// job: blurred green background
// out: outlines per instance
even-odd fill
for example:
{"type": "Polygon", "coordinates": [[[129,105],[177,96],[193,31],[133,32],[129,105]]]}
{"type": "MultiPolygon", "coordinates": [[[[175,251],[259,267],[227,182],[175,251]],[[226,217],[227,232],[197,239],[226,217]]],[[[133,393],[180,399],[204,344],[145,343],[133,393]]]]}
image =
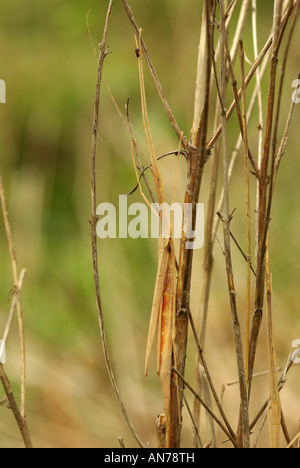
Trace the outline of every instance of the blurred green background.
{"type": "MultiPolygon", "coordinates": [[[[90,156],[97,63],[87,29],[87,16],[89,11],[89,28],[96,50],[101,39],[108,1],[59,0],[40,2],[33,0],[11,0],[0,5],[0,78],[6,81],[8,103],[0,105],[0,164],[16,247],[19,267],[27,269],[22,293],[27,355],[27,416],[34,447],[118,447],[117,437],[123,436],[127,447],[136,445],[122,418],[108,379],[103,358],[94,296],[90,240],[90,156]]],[[[108,343],[116,377],[128,411],[142,439],[155,447],[155,417],[162,411],[160,388],[153,359],[148,380],[143,377],[145,344],[156,271],[157,255],[155,240],[112,239],[99,242],[100,280],[108,343]]],[[[171,106],[181,128],[189,136],[192,116],[195,73],[201,16],[201,2],[189,0],[132,0],[131,3],[171,106]]],[[[271,260],[274,290],[275,335],[279,365],[284,365],[292,341],[300,337],[299,298],[299,183],[299,122],[300,106],[297,105],[276,190],[271,229],[271,260]]],[[[130,155],[130,139],[104,84],[101,91],[101,108],[97,171],[98,183],[98,201],[117,203],[119,194],[127,194],[136,183],[130,155]]],[[[133,128],[139,144],[146,152],[141,118],[137,67],[133,34],[120,1],[115,1],[107,42],[112,53],[105,61],[104,75],[122,112],[128,96],[133,128]]],[[[218,391],[222,384],[236,379],[232,331],[222,253],[216,244],[214,270],[207,339],[207,357],[218,391]]],[[[149,113],[158,156],[177,148],[178,143],[161,108],[155,89],[146,71],[149,113]]],[[[2,218],[0,224],[0,337],[5,325],[9,308],[8,296],[13,284],[8,248],[2,218]]],[[[231,204],[238,207],[232,226],[242,245],[246,246],[244,210],[243,157],[241,152],[232,183],[231,204]]],[[[282,395],[284,408],[292,435],[297,431],[300,412],[299,393],[299,367],[294,367],[282,395]]],[[[286,75],[280,125],[281,136],[291,101],[291,83],[299,74],[299,25],[296,30],[286,75]]],[[[23,443],[9,409],[0,406],[0,447],[21,447],[23,443]]],[[[17,325],[15,321],[8,345],[6,369],[15,393],[19,396],[19,358],[17,325]]],[[[245,306],[245,264],[239,253],[233,250],[234,266],[242,326],[245,306]]],[[[266,0],[258,8],[259,47],[263,45],[270,33],[273,1],[266,0]]],[[[192,296],[193,313],[197,317],[201,276],[202,250],[195,254],[192,296]]],[[[268,394],[268,379],[264,376],[254,386],[253,416],[268,394]]],[[[169,196],[172,192],[176,165],[172,157],[160,164],[169,196]]],[[[257,372],[267,370],[266,344],[264,323],[256,368],[257,372]]],[[[235,388],[230,388],[225,397],[225,407],[233,421],[237,420],[235,388]]],[[[250,140],[253,153],[257,154],[257,107],[251,120],[250,140]]],[[[188,351],[187,374],[192,382],[196,349],[191,343],[188,351]]],[[[253,61],[250,18],[245,33],[245,47],[248,58],[253,61]]],[[[231,151],[238,135],[236,116],[229,123],[231,151]]],[[[191,425],[185,412],[184,446],[191,444],[191,425]]],[[[181,160],[178,200],[184,189],[186,164],[181,160]]],[[[210,166],[208,162],[200,202],[206,202],[210,166]]],[[[128,202],[142,201],[137,191],[128,202]]],[[[268,77],[263,84],[266,103],[268,77]]]]}

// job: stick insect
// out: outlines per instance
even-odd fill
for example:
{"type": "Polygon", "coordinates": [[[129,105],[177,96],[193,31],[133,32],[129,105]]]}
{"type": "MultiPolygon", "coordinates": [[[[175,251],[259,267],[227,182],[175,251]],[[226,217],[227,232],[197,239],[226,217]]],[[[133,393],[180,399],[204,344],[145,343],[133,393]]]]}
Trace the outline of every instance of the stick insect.
{"type": "MultiPolygon", "coordinates": [[[[160,234],[158,242],[158,266],[150,319],[149,329],[146,349],[145,368],[145,377],[148,373],[149,359],[155,336],[157,329],[157,373],[160,378],[161,382],[163,397],[163,406],[166,418],[168,418],[170,407],[170,390],[173,348],[175,323],[176,303],[176,265],[172,222],[168,227],[165,203],[165,196],[163,180],[159,169],[148,117],[144,79],[142,53],[140,52],[137,56],[138,62],[143,123],[150,159],[149,169],[150,169],[159,206],[160,228],[160,234]]],[[[137,50],[141,51],[141,36],[142,30],[139,30],[139,37],[135,37],[137,50]]],[[[145,195],[142,192],[139,177],[138,182],[141,193],[144,199],[145,195]]],[[[175,180],[173,199],[174,201],[176,190],[176,182],[175,180]]],[[[181,150],[181,140],[178,151],[178,157],[181,150]]],[[[178,173],[178,162],[177,164],[176,178],[178,173]]]]}

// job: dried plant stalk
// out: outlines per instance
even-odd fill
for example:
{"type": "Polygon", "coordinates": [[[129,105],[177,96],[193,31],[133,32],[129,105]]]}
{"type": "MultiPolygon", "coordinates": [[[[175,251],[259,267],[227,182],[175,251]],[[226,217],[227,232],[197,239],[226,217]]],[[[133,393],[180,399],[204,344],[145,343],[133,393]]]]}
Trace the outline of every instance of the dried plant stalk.
{"type": "Polygon", "coordinates": [[[223,1],[220,0],[219,4],[220,8],[221,24],[221,72],[220,89],[221,91],[220,98],[222,110],[221,112],[222,122],[223,148],[223,171],[224,199],[222,220],[223,222],[224,242],[226,269],[230,302],[232,317],[236,350],[236,354],[240,386],[241,408],[241,446],[245,448],[249,448],[250,444],[249,415],[247,389],[244,364],[242,340],[237,308],[235,286],[234,287],[233,270],[231,256],[231,245],[230,227],[231,217],[229,203],[229,170],[228,149],[227,126],[227,122],[225,106],[226,98],[226,34],[224,12],[223,1]]]}

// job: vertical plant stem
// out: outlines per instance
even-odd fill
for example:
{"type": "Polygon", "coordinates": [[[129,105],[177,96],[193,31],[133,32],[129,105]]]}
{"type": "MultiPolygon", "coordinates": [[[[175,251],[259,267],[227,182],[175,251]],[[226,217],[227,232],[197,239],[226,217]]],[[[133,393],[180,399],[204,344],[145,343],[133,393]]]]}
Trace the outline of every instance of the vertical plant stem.
{"type": "Polygon", "coordinates": [[[248,156],[249,152],[248,141],[246,100],[245,77],[244,60],[245,58],[243,44],[240,40],[240,52],[241,74],[241,78],[242,84],[241,88],[242,92],[242,120],[243,130],[244,152],[244,170],[245,176],[246,198],[246,218],[247,240],[247,300],[246,323],[245,357],[245,370],[246,380],[248,380],[248,366],[249,346],[250,324],[250,314],[251,274],[251,267],[252,263],[251,252],[251,231],[250,198],[249,166],[248,156]]]}
{"type": "MultiPolygon", "coordinates": [[[[184,218],[183,229],[180,247],[177,289],[177,310],[174,341],[175,345],[175,361],[179,374],[184,375],[190,310],[190,295],[193,253],[193,249],[186,249],[186,242],[190,240],[187,233],[194,231],[196,223],[196,211],[204,168],[206,160],[206,146],[208,122],[209,99],[211,64],[211,55],[210,51],[211,43],[210,37],[211,31],[209,1],[206,0],[203,5],[202,30],[200,37],[199,52],[196,83],[194,116],[191,133],[191,143],[188,147],[188,168],[186,190],[184,203],[192,205],[192,214],[190,219],[184,218]]],[[[181,417],[181,411],[183,395],[183,383],[181,379],[176,386],[171,384],[171,401],[170,420],[167,427],[166,448],[180,448],[180,443],[182,422],[181,417]]]]}
{"type": "MultiPolygon", "coordinates": [[[[263,113],[262,92],[261,85],[260,68],[258,68],[256,72],[256,84],[258,91],[257,97],[259,117],[259,124],[258,128],[259,132],[258,145],[258,169],[260,172],[261,166],[263,147],[263,125],[264,127],[263,113]]],[[[257,58],[258,54],[258,49],[257,26],[257,4],[256,0],[252,0],[252,27],[253,35],[252,33],[255,59],[257,58]]],[[[256,225],[255,233],[256,239],[255,243],[256,249],[255,258],[257,258],[258,234],[258,223],[259,201],[259,178],[257,179],[256,196],[256,217],[255,221],[256,225]]],[[[249,357],[248,355],[247,362],[248,362],[249,357]]]]}
{"type": "Polygon", "coordinates": [[[223,149],[223,164],[224,194],[223,217],[224,247],[225,251],[226,269],[230,302],[232,317],[238,369],[240,387],[241,407],[241,420],[242,428],[241,440],[242,438],[241,446],[245,448],[249,448],[250,444],[249,417],[248,406],[247,390],[244,365],[241,333],[237,310],[235,286],[234,285],[232,264],[231,257],[231,250],[230,223],[231,219],[229,203],[229,172],[228,149],[227,122],[225,106],[226,96],[226,34],[224,13],[223,0],[219,1],[221,24],[221,78],[220,82],[221,96],[221,105],[222,109],[221,113],[222,121],[223,149]]]}
{"type": "Polygon", "coordinates": [[[19,409],[13,394],[12,390],[11,385],[3,367],[2,363],[0,363],[0,379],[4,389],[9,405],[13,413],[21,434],[26,448],[32,448],[32,444],[30,435],[27,424],[26,419],[22,414],[19,409]]]}
{"type": "Polygon", "coordinates": [[[249,394],[250,396],[251,383],[258,339],[263,313],[265,282],[265,262],[266,240],[269,224],[269,219],[267,219],[267,209],[268,173],[269,161],[273,123],[273,119],[275,103],[275,95],[276,75],[278,60],[279,42],[280,38],[283,0],[275,0],[274,6],[273,27],[273,42],[272,57],[270,65],[269,91],[266,123],[265,130],[265,139],[259,180],[258,201],[259,212],[258,213],[257,238],[257,244],[256,248],[257,254],[257,271],[255,301],[255,310],[252,322],[252,326],[250,334],[249,353],[249,394]]]}

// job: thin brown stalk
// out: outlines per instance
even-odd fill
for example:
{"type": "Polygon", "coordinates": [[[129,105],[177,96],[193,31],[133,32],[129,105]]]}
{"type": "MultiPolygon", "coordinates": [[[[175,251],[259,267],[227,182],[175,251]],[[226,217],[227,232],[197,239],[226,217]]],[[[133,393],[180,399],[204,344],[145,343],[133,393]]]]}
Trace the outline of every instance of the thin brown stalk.
{"type": "Polygon", "coordinates": [[[26,419],[19,409],[12,391],[11,385],[3,367],[2,363],[0,363],[0,379],[4,389],[9,405],[9,406],[13,413],[21,434],[26,448],[33,448],[30,435],[27,424],[26,419]]]}
{"type": "MultiPolygon", "coordinates": [[[[223,222],[224,244],[226,269],[230,302],[233,326],[240,386],[241,408],[241,422],[242,426],[241,441],[242,447],[246,448],[250,446],[249,416],[248,407],[247,388],[246,383],[242,343],[240,326],[238,316],[236,298],[231,257],[230,234],[230,224],[231,218],[229,204],[229,170],[228,147],[226,110],[223,106],[221,113],[222,121],[223,147],[223,177],[224,191],[223,222]]],[[[224,106],[226,99],[226,34],[223,1],[220,0],[219,4],[220,8],[221,24],[221,77],[220,84],[222,101],[221,99],[221,105],[224,106]]]]}
{"type": "MultiPolygon", "coordinates": [[[[258,67],[256,74],[256,84],[258,91],[257,98],[259,119],[258,130],[258,155],[257,162],[259,172],[261,168],[262,155],[263,151],[263,131],[264,121],[262,95],[262,88],[261,83],[260,68],[258,67]]],[[[255,60],[258,55],[258,46],[257,23],[257,4],[256,0],[252,0],[252,32],[254,52],[255,60]]],[[[256,214],[255,221],[256,225],[255,234],[255,245],[256,247],[255,258],[257,258],[258,232],[258,224],[259,200],[259,179],[258,177],[256,188],[256,214]]]]}
{"type": "Polygon", "coordinates": [[[251,218],[250,193],[249,170],[249,160],[248,162],[249,153],[248,140],[246,100],[245,77],[244,60],[245,60],[243,44],[241,40],[240,45],[240,56],[241,72],[242,108],[242,123],[244,147],[244,165],[246,205],[246,220],[247,242],[247,300],[246,323],[245,357],[245,368],[246,380],[248,380],[248,366],[249,346],[250,324],[250,310],[251,304],[250,300],[251,290],[251,269],[252,265],[251,248],[251,218]]]}
{"type": "MultiPolygon", "coordinates": [[[[188,329],[190,305],[190,296],[191,280],[193,257],[193,249],[186,249],[186,242],[189,241],[186,234],[187,231],[192,232],[196,224],[196,207],[198,202],[202,178],[207,155],[206,147],[208,123],[209,100],[210,84],[211,62],[211,53],[203,54],[202,73],[205,77],[205,80],[200,79],[198,66],[197,82],[195,96],[199,95],[199,86],[202,87],[200,92],[204,93],[204,99],[199,101],[201,104],[198,110],[200,113],[200,120],[198,120],[197,112],[194,112],[195,121],[192,126],[192,129],[197,129],[195,133],[191,132],[192,144],[188,146],[187,158],[188,166],[186,189],[184,203],[192,204],[192,212],[191,219],[185,219],[184,224],[188,229],[183,229],[180,247],[177,287],[177,312],[175,330],[175,360],[179,373],[184,376],[188,333],[188,329]]],[[[167,447],[171,447],[175,448],[180,446],[181,426],[182,425],[180,413],[177,409],[182,407],[183,384],[179,380],[177,389],[173,384],[171,387],[171,412],[170,423],[167,428],[167,447]]],[[[205,23],[204,31],[208,38],[205,45],[210,49],[211,43],[210,36],[211,32],[211,28],[209,8],[209,2],[205,2],[203,8],[203,12],[205,23]]]]}
{"type": "Polygon", "coordinates": [[[12,234],[9,220],[5,196],[1,173],[0,173],[0,196],[3,216],[5,229],[10,253],[15,291],[19,333],[21,362],[21,392],[20,411],[23,418],[26,419],[26,412],[25,408],[26,404],[26,372],[25,349],[25,343],[23,319],[20,293],[19,284],[19,277],[16,253],[12,234]]]}
{"type": "Polygon", "coordinates": [[[98,65],[94,113],[94,117],[92,137],[91,164],[91,218],[90,222],[91,226],[91,235],[92,253],[93,265],[94,283],[101,338],[105,361],[110,381],[125,420],[130,430],[140,447],[146,447],[140,439],[128,415],[117,385],[112,368],[107,344],[105,328],[104,318],[101,300],[99,280],[98,259],[97,240],[96,225],[97,227],[96,182],[96,157],[99,122],[100,92],[104,61],[109,52],[106,46],[106,42],[110,18],[114,2],[114,0],[110,0],[108,7],[102,40],[100,44],[100,49],[98,65]]]}
{"type": "MultiPolygon", "coordinates": [[[[197,334],[202,347],[204,350],[209,301],[211,280],[211,275],[213,267],[213,255],[212,251],[213,247],[213,242],[211,233],[214,218],[217,183],[218,177],[219,157],[220,153],[218,148],[214,148],[212,158],[212,165],[210,177],[210,186],[209,199],[207,205],[207,214],[205,226],[205,240],[204,249],[203,270],[201,286],[199,313],[199,322],[197,334]]],[[[197,392],[200,393],[200,389],[203,388],[205,401],[209,404],[210,394],[205,390],[207,387],[205,382],[205,378],[200,371],[200,358],[198,353],[196,357],[195,382],[195,387],[197,392]]],[[[195,421],[200,421],[200,406],[199,401],[195,398],[194,400],[193,413],[195,421]]],[[[212,440],[214,439],[213,432],[213,426],[210,422],[212,440]]],[[[195,443],[197,443],[197,439],[195,439],[195,443]]]]}
{"type": "MultiPolygon", "coordinates": [[[[200,295],[199,318],[197,334],[198,334],[201,346],[204,350],[208,308],[210,288],[211,276],[213,265],[212,246],[213,248],[212,235],[212,229],[215,211],[219,162],[220,158],[219,144],[217,143],[215,147],[212,151],[211,160],[211,166],[209,192],[207,207],[207,213],[205,225],[204,248],[204,255],[202,271],[201,291],[200,295]]],[[[196,356],[195,377],[195,389],[200,394],[203,388],[203,396],[207,404],[210,405],[210,397],[205,378],[200,370],[200,357],[198,352],[196,356]]],[[[193,410],[193,416],[195,421],[200,425],[200,404],[198,399],[194,397],[193,410]]],[[[212,46],[212,58],[214,71],[216,76],[216,70],[214,46],[214,35],[213,32],[211,36],[212,46]]],[[[218,100],[216,104],[215,121],[215,128],[219,122],[220,106],[218,100]]],[[[214,441],[214,431],[213,420],[209,417],[210,436],[214,441]]],[[[198,439],[195,431],[193,440],[195,447],[198,447],[198,439]]],[[[212,17],[214,23],[216,4],[213,4],[212,17]]]]}

